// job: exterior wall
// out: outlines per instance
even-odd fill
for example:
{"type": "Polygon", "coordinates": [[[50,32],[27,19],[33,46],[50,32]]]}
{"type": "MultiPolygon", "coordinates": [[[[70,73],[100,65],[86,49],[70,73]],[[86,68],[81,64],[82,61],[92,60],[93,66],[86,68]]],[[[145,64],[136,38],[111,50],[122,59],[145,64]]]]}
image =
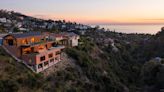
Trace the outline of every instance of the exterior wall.
{"type": "Polygon", "coordinates": [[[37,55],[36,58],[36,64],[40,64],[40,63],[50,60],[48,59],[52,59],[47,56],[52,53],[53,54],[53,58],[60,56],[61,55],[56,55],[56,52],[60,51],[59,52],[62,50],[58,49],[51,49],[53,50],[43,52],[37,55]],[[45,60],[41,61],[40,58],[40,57],[44,56],[45,56],[45,60]]]}
{"type": "Polygon", "coordinates": [[[75,47],[73,46],[78,46],[78,44],[79,36],[72,36],[74,37],[70,37],[68,43],[69,41],[69,46],[75,47]]]}
{"type": "Polygon", "coordinates": [[[56,41],[64,40],[63,39],[63,35],[59,34],[55,34],[53,33],[49,35],[50,37],[50,39],[52,39],[56,41]]]}
{"type": "Polygon", "coordinates": [[[55,41],[58,41],[63,40],[63,37],[61,36],[57,37],[55,37],[55,41]]]}
{"type": "Polygon", "coordinates": [[[35,56],[30,55],[26,54],[27,55],[22,55],[21,59],[25,61],[27,64],[33,66],[31,65],[35,65],[36,58],[35,57],[35,56]]]}
{"type": "Polygon", "coordinates": [[[20,48],[19,48],[15,46],[5,46],[12,54],[18,58],[22,57],[21,56],[20,48]]]}
{"type": "Polygon", "coordinates": [[[55,49],[48,50],[44,52],[40,53],[32,54],[33,53],[24,55],[23,54],[22,58],[25,62],[33,67],[36,72],[40,72],[55,64],[61,60],[61,55],[60,57],[61,49],[62,48],[53,48],[55,49]],[[41,58],[42,57],[45,56],[45,60],[42,61],[40,60],[41,58]],[[49,57],[49,54],[53,54],[53,56],[51,57],[49,57]],[[41,65],[43,66],[39,68],[39,65],[41,65]],[[47,65],[44,64],[48,63],[47,64],[47,65]],[[58,54],[56,53],[59,52],[58,54]]]}

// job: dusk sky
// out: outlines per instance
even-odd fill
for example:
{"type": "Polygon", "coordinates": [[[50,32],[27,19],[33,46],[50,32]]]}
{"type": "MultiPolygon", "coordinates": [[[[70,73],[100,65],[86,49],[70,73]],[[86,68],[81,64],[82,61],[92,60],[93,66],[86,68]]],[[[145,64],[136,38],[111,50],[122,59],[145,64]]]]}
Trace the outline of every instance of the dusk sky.
{"type": "Polygon", "coordinates": [[[164,23],[164,0],[0,0],[1,1],[0,5],[0,9],[14,10],[15,11],[32,16],[48,19],[64,19],[68,21],[74,21],[82,23],[94,24],[111,23],[164,23]]]}

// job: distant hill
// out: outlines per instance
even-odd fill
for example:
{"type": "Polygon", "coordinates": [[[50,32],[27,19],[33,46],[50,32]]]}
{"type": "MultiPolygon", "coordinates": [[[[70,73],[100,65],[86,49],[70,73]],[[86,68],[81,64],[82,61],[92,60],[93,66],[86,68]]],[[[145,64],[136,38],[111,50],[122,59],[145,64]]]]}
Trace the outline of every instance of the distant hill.
{"type": "Polygon", "coordinates": [[[90,26],[74,22],[67,21],[63,20],[53,20],[49,19],[47,20],[33,17],[22,14],[17,12],[4,10],[0,10],[0,26],[3,26],[6,31],[6,32],[11,31],[15,32],[20,31],[47,31],[51,32],[66,31],[70,31],[83,30],[87,30],[91,28],[90,26]],[[17,29],[18,30],[13,30],[13,29],[17,29]],[[22,30],[23,29],[25,30],[22,30]]]}

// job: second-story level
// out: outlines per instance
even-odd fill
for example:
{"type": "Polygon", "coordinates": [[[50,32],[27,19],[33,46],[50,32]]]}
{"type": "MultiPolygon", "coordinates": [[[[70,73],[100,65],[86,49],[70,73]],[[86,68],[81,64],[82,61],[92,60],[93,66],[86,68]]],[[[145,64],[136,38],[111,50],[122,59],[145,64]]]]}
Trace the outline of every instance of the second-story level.
{"type": "Polygon", "coordinates": [[[43,37],[41,32],[31,32],[29,33],[22,33],[14,34],[10,34],[4,37],[3,44],[3,45],[8,46],[14,46],[18,47],[24,45],[30,45],[38,43],[42,41],[43,39],[44,41],[44,37],[43,37]]]}

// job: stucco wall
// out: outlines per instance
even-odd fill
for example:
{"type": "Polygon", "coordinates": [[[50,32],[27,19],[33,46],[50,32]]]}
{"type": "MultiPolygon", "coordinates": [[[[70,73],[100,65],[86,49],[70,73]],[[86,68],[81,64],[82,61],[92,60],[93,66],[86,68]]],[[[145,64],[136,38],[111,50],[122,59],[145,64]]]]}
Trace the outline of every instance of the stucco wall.
{"type": "Polygon", "coordinates": [[[45,51],[37,54],[31,54],[33,53],[30,54],[24,55],[23,54],[22,59],[28,63],[29,64],[31,63],[28,61],[32,61],[31,60],[35,62],[31,64],[39,64],[43,62],[48,61],[53,58],[58,57],[59,59],[60,55],[61,54],[57,55],[56,54],[57,51],[61,51],[61,49],[56,48],[54,49],[45,51]],[[45,56],[45,60],[44,61],[40,61],[40,57],[43,57],[41,56],[45,56]],[[48,54],[49,55],[50,54],[53,53],[53,57],[49,58],[48,54]]]}

